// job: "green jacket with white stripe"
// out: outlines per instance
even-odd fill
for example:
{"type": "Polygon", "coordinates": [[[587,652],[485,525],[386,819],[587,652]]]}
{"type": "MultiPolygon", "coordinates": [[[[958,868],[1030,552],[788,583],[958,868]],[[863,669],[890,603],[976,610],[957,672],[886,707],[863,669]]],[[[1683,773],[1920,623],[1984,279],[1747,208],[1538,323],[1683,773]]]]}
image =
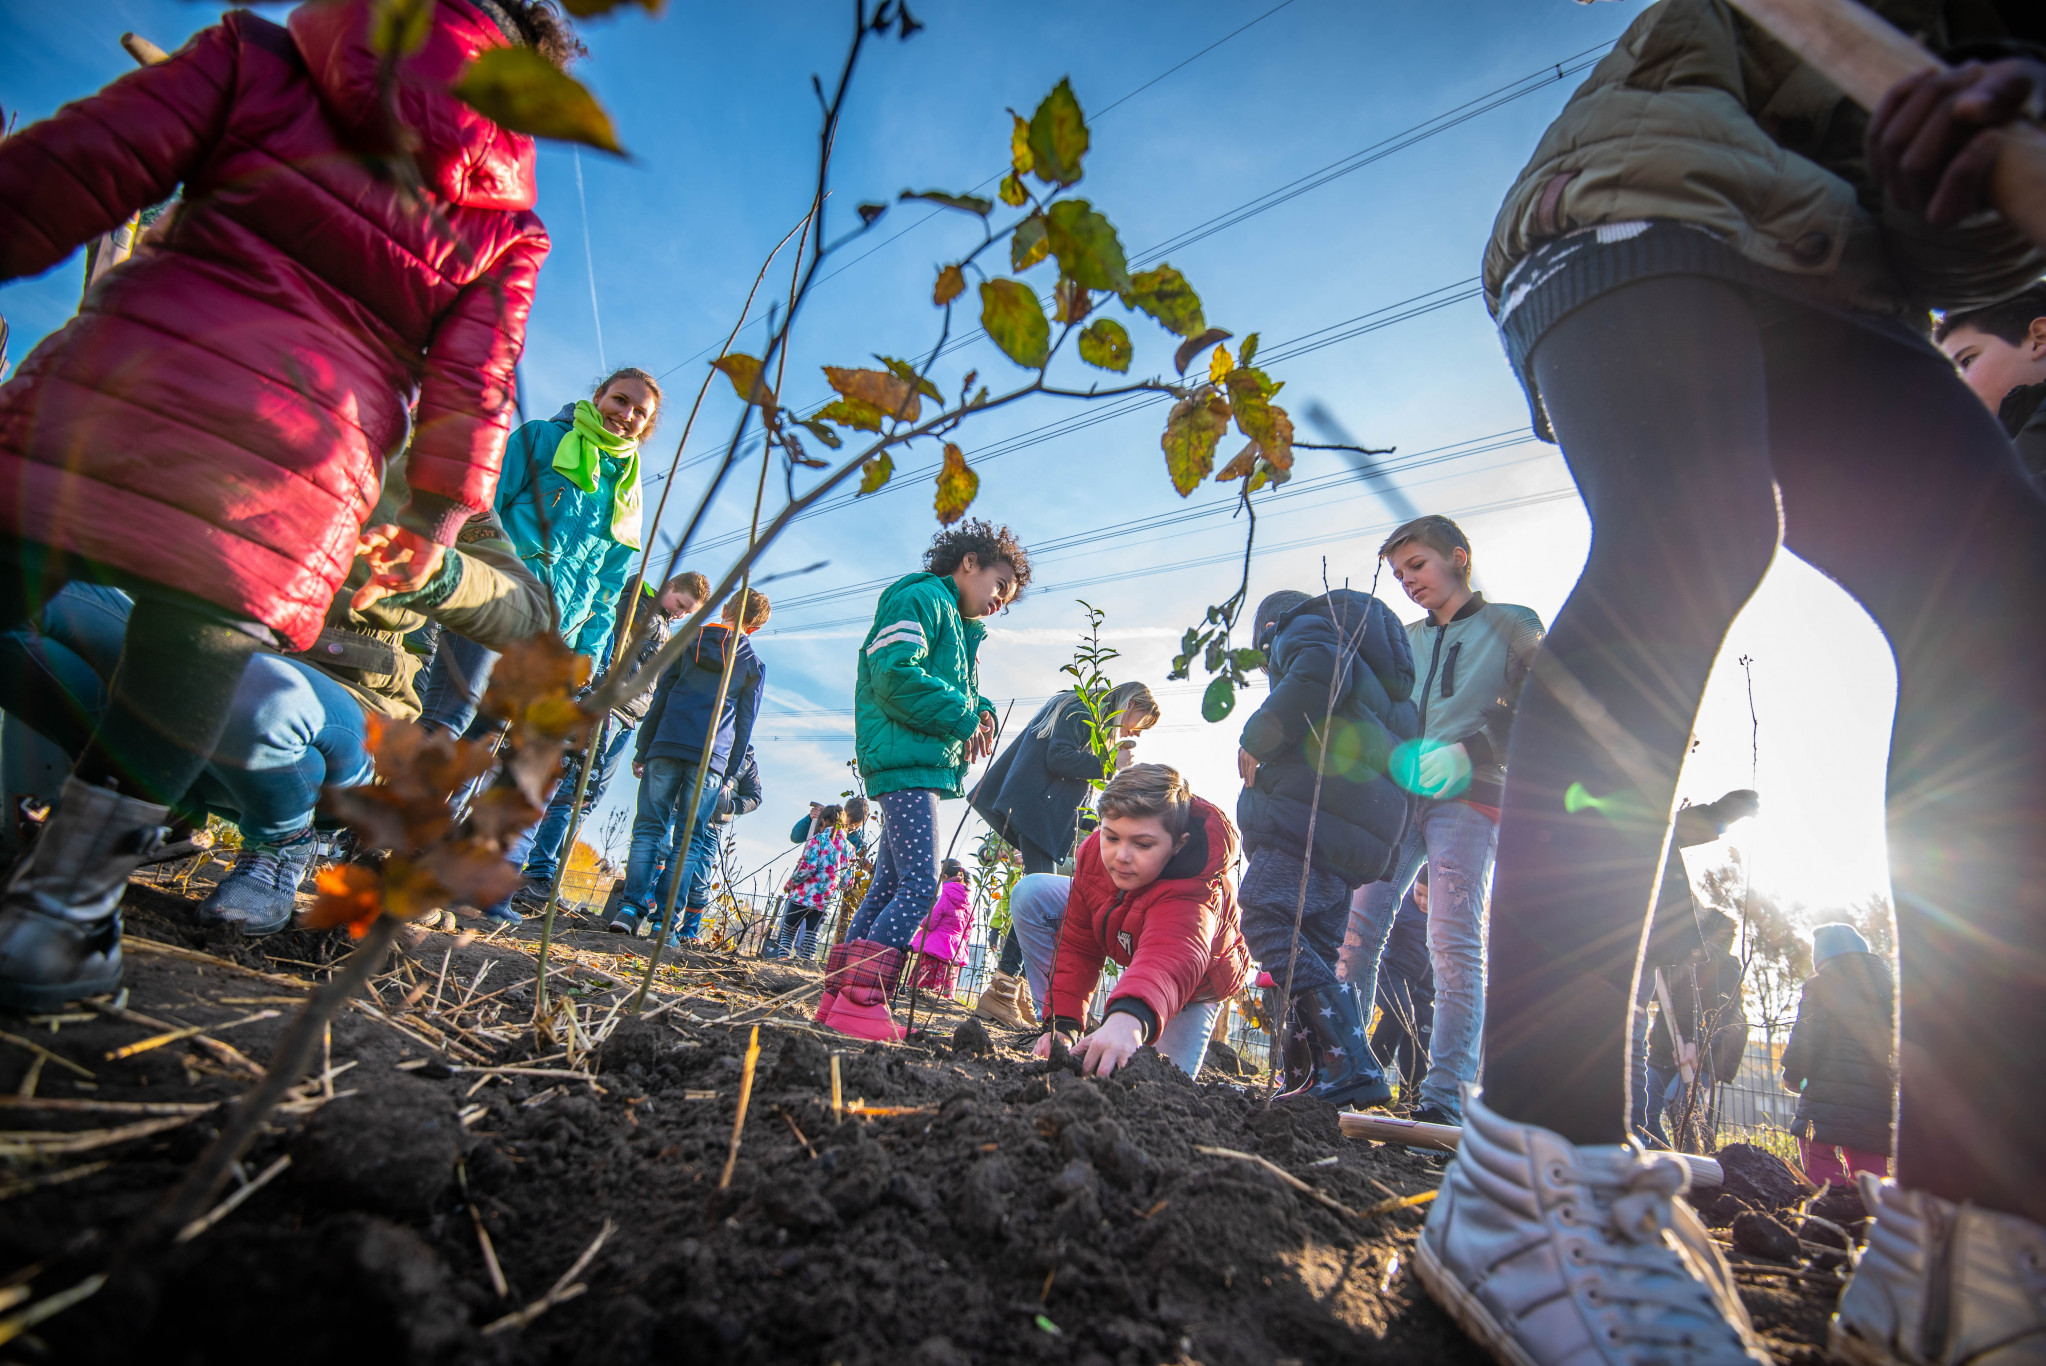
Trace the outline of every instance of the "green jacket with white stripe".
{"type": "Polygon", "coordinates": [[[978,693],[976,655],[987,628],[960,613],[955,586],[949,577],[919,572],[899,580],[882,593],[872,627],[858,656],[855,697],[856,758],[869,796],[910,789],[934,789],[947,798],[963,796],[964,743],[977,731],[981,712],[994,713],[994,705],[978,693]]]}

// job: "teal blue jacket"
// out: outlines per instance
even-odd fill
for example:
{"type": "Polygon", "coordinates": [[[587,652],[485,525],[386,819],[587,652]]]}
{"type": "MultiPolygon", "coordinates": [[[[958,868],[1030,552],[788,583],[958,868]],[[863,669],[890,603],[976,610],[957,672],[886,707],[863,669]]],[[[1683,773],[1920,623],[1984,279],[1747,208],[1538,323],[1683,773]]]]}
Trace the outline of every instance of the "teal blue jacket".
{"type": "Polygon", "coordinates": [[[948,797],[963,796],[964,744],[977,730],[981,713],[994,714],[994,705],[978,693],[977,650],[987,628],[961,614],[951,578],[921,572],[899,580],[881,594],[873,625],[858,655],[855,696],[856,757],[869,796],[910,789],[933,789],[948,797]]]}
{"type": "Polygon", "coordinates": [[[603,459],[595,491],[585,493],[552,467],[555,449],[571,427],[572,406],[551,419],[525,423],[509,437],[494,507],[523,562],[551,589],[562,639],[578,654],[602,661],[620,596],[629,584],[640,552],[613,539],[610,530],[615,486],[624,469],[624,460],[603,459]]]}

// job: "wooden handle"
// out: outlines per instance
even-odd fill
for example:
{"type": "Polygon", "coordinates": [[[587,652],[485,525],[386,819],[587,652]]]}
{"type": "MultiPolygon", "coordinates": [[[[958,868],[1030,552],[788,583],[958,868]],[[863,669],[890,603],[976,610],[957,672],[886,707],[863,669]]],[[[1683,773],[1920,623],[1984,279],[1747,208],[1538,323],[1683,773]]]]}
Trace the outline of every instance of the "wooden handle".
{"type": "MultiPolygon", "coordinates": [[[[1945,69],[1940,59],[1855,0],[1728,0],[1734,7],[1762,26],[1863,107],[1872,111],[1895,84],[1922,71],[1945,69]]],[[[2046,249],[2046,131],[2035,124],[2020,122],[1988,134],[2000,144],[1990,195],[2002,215],[2036,244],[2046,249]]]]}
{"type": "Polygon", "coordinates": [[[158,64],[168,60],[168,54],[156,44],[132,32],[125,32],[121,35],[120,42],[122,46],[138,65],[147,66],[158,64]]]}
{"type": "MultiPolygon", "coordinates": [[[[1414,1122],[1376,1113],[1343,1112],[1338,1115],[1341,1131],[1347,1137],[1455,1152],[1460,1144],[1461,1127],[1414,1122]]],[[[1676,1152],[1690,1170],[1690,1184],[1693,1189],[1717,1188],[1725,1183],[1723,1169],[1714,1158],[1676,1152]]]]}

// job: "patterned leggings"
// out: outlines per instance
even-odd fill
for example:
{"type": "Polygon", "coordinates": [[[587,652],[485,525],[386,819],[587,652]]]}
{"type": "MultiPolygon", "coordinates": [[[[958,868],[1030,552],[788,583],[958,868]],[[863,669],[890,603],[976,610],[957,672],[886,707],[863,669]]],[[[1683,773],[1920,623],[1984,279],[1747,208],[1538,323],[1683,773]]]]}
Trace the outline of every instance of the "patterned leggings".
{"type": "Polygon", "coordinates": [[[881,847],[870,886],[847,931],[847,940],[869,940],[903,950],[934,904],[938,890],[938,862],[934,846],[938,792],[932,789],[910,789],[883,794],[877,799],[883,813],[881,847]]]}

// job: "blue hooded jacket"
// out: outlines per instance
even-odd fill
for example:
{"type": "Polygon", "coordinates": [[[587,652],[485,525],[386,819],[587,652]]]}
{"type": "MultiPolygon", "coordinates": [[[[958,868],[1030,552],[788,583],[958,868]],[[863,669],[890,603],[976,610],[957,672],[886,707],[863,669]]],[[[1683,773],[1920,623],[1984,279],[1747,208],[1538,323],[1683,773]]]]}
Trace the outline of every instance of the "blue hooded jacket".
{"type": "Polygon", "coordinates": [[[1405,629],[1382,601],[1355,590],[1341,589],[1310,599],[1278,617],[1258,643],[1266,652],[1271,685],[1267,699],[1245,724],[1240,743],[1260,764],[1255,781],[1238,797],[1237,822],[1248,852],[1268,847],[1298,855],[1304,853],[1325,719],[1331,719],[1311,863],[1354,887],[1386,877],[1405,834],[1413,799],[1387,775],[1393,747],[1420,734],[1412,651],[1405,629]],[[1329,707],[1332,677],[1336,693],[1332,715],[1329,707]]]}
{"type": "Polygon", "coordinates": [[[521,559],[550,588],[557,609],[559,634],[575,653],[604,662],[616,604],[631,579],[640,551],[612,539],[611,524],[615,485],[625,469],[624,460],[602,459],[594,491],[585,492],[552,467],[555,449],[572,428],[574,406],[569,404],[552,418],[523,424],[509,438],[495,500],[496,510],[521,559]]]}
{"type": "MultiPolygon", "coordinates": [[[[727,623],[707,624],[681,657],[664,673],[639,733],[635,759],[642,764],[650,758],[671,757],[693,763],[700,758],[724,664],[725,652],[736,633],[727,623]]],[[[739,634],[729,689],[721,709],[710,770],[723,775],[731,754],[745,755],[764,693],[765,669],[745,635],[739,634]]]]}

